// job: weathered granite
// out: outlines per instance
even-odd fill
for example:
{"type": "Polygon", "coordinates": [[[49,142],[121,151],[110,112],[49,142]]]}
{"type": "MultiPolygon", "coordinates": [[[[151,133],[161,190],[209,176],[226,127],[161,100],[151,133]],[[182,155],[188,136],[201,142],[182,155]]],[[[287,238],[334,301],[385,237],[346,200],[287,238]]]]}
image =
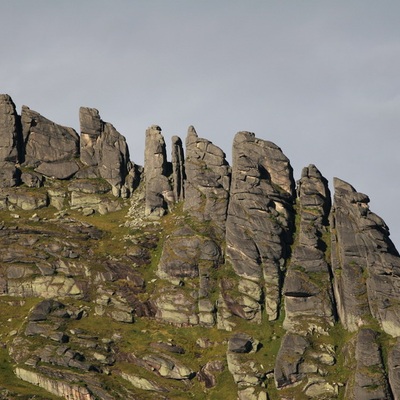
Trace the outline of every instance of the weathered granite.
{"type": "Polygon", "coordinates": [[[172,173],[172,178],[174,195],[176,202],[181,201],[185,198],[184,191],[184,184],[186,177],[185,172],[184,159],[184,155],[182,143],[181,139],[177,136],[172,136],[172,149],[171,153],[172,173]]]}
{"type": "Polygon", "coordinates": [[[123,189],[130,191],[134,188],[126,180],[130,167],[129,150],[124,136],[119,133],[112,124],[101,120],[98,109],[82,107],[80,109],[80,127],[81,131],[80,144],[80,159],[83,164],[98,171],[99,175],[112,185],[114,194],[119,197],[123,189]]]}
{"type": "Polygon", "coordinates": [[[353,379],[350,380],[346,388],[346,393],[345,397],[349,399],[360,400],[387,399],[388,400],[393,399],[390,391],[383,365],[381,351],[377,341],[377,333],[370,329],[361,329],[358,333],[356,339],[355,357],[356,365],[353,379]]]}
{"type": "Polygon", "coordinates": [[[398,337],[393,347],[389,350],[388,355],[387,365],[388,377],[390,385],[394,400],[400,400],[400,340],[398,337]]]}
{"type": "Polygon", "coordinates": [[[16,108],[14,103],[10,96],[6,94],[0,94],[0,162],[8,161],[15,164],[20,161],[21,132],[20,125],[20,121],[16,111],[16,108]]]}
{"type": "Polygon", "coordinates": [[[389,237],[389,230],[382,219],[369,210],[368,204],[369,200],[368,196],[358,192],[349,184],[335,177],[334,183],[335,189],[334,202],[331,219],[332,245],[332,264],[334,275],[334,288],[339,317],[344,326],[351,331],[355,331],[369,321],[371,315],[378,320],[383,330],[393,336],[400,336],[400,306],[398,300],[398,294],[400,290],[400,257],[389,237]]]}
{"type": "Polygon", "coordinates": [[[144,167],[145,173],[145,189],[146,195],[145,199],[146,203],[145,210],[145,215],[161,216],[165,214],[168,208],[168,204],[174,203],[175,200],[171,185],[168,178],[170,174],[168,168],[166,153],[166,148],[164,139],[161,133],[161,129],[158,125],[153,125],[146,130],[145,161],[144,167]]]}
{"type": "Polygon", "coordinates": [[[299,333],[316,330],[325,332],[334,322],[336,313],[332,288],[330,267],[327,262],[325,252],[329,243],[328,217],[330,209],[330,193],[326,180],[313,164],[303,169],[301,178],[298,184],[298,207],[299,223],[296,229],[297,240],[294,245],[291,260],[286,273],[283,290],[285,301],[285,319],[283,325],[286,330],[299,333]]]}
{"type": "Polygon", "coordinates": [[[224,235],[229,197],[230,179],[231,172],[224,153],[221,149],[205,139],[199,138],[193,126],[190,126],[186,138],[186,149],[185,170],[186,176],[184,210],[200,221],[210,221],[220,230],[220,234],[224,235]]]}
{"type": "Polygon", "coordinates": [[[23,106],[22,109],[21,117],[25,157],[23,165],[31,167],[38,167],[41,163],[45,162],[49,163],[56,162],[72,161],[78,157],[79,153],[79,137],[75,130],[71,128],[62,126],[54,123],[33,110],[30,110],[27,106],[23,106]]]}
{"type": "Polygon", "coordinates": [[[241,279],[256,282],[262,290],[259,297],[251,298],[249,292],[243,292],[243,296],[248,297],[249,301],[259,303],[258,309],[254,310],[249,319],[258,319],[261,312],[263,297],[265,297],[265,307],[268,317],[272,320],[277,318],[280,300],[282,272],[288,252],[288,245],[291,240],[289,232],[291,228],[293,216],[292,209],[294,198],[294,183],[292,169],[288,159],[275,144],[256,138],[254,134],[249,132],[238,132],[234,138],[233,148],[232,182],[230,192],[230,199],[226,224],[226,250],[227,258],[235,272],[241,279]]]}
{"type": "Polygon", "coordinates": [[[303,355],[310,344],[307,339],[302,336],[291,333],[287,333],[284,337],[275,362],[274,375],[275,383],[277,388],[281,388],[295,384],[302,380],[306,375],[300,371],[300,367],[303,362],[303,355]]]}

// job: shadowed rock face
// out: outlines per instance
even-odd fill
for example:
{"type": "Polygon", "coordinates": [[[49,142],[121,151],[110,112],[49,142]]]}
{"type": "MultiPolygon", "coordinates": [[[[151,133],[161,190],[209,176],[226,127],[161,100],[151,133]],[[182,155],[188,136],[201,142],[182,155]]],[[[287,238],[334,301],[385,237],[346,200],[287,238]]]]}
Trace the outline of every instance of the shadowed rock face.
{"type": "Polygon", "coordinates": [[[332,213],[332,263],[334,274],[334,287],[339,316],[345,327],[351,331],[355,331],[369,320],[371,315],[378,320],[383,330],[393,336],[400,336],[400,306],[396,299],[400,289],[400,259],[397,252],[389,238],[389,231],[383,220],[369,210],[368,204],[369,200],[368,196],[358,192],[349,184],[336,178],[334,182],[335,189],[334,204],[332,213]]]}
{"type": "Polygon", "coordinates": [[[258,139],[250,132],[240,132],[235,136],[233,147],[232,183],[230,193],[230,198],[226,228],[227,257],[237,275],[243,280],[248,280],[250,285],[255,282],[262,290],[256,291],[244,290],[241,302],[251,303],[252,312],[247,315],[249,319],[259,318],[262,305],[262,297],[265,296],[265,309],[270,319],[276,319],[278,315],[278,309],[280,301],[281,269],[284,265],[288,252],[287,245],[291,241],[289,231],[293,217],[292,206],[294,199],[294,184],[292,170],[289,161],[277,146],[272,143],[258,139]]]}
{"type": "Polygon", "coordinates": [[[181,201],[185,198],[184,189],[184,182],[186,178],[184,164],[184,154],[183,147],[181,139],[177,136],[173,136],[172,139],[172,171],[173,187],[174,195],[176,202],[181,201]]]}

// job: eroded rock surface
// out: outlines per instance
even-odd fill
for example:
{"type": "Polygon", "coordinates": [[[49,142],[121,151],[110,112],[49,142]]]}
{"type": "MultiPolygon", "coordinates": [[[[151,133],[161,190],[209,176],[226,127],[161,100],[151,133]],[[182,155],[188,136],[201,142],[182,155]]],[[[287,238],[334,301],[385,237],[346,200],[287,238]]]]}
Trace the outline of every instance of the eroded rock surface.
{"type": "Polygon", "coordinates": [[[75,130],[71,128],[59,125],[51,121],[34,111],[23,105],[21,116],[23,137],[25,154],[24,165],[32,167],[38,167],[44,162],[48,163],[57,162],[69,162],[74,163],[74,159],[78,158],[79,152],[79,137],[75,130]]]}
{"type": "Polygon", "coordinates": [[[93,108],[81,107],[80,112],[81,137],[80,138],[80,158],[83,164],[93,171],[112,185],[114,194],[120,197],[122,188],[129,191],[133,189],[132,184],[127,177],[132,166],[130,162],[128,146],[124,137],[115,128],[112,124],[101,120],[98,110],[93,108]]]}
{"type": "Polygon", "coordinates": [[[280,299],[282,272],[288,252],[288,245],[291,240],[289,231],[292,223],[292,206],[294,199],[294,183],[291,166],[288,159],[275,144],[256,138],[254,134],[247,132],[240,132],[235,136],[233,147],[232,183],[230,193],[230,198],[226,228],[226,249],[227,257],[233,269],[242,281],[247,281],[247,286],[253,286],[255,282],[261,290],[240,290],[247,302],[252,304],[252,312],[246,314],[246,319],[253,320],[259,320],[262,307],[265,306],[268,317],[273,320],[277,318],[280,299]]]}
{"type": "Polygon", "coordinates": [[[349,382],[346,392],[346,398],[357,400],[392,399],[385,372],[382,361],[382,357],[380,348],[377,342],[377,333],[370,329],[361,329],[358,333],[356,339],[355,359],[356,361],[354,380],[349,382]]]}
{"type": "Polygon", "coordinates": [[[298,184],[298,212],[300,220],[291,260],[285,279],[283,291],[285,298],[285,314],[284,329],[294,332],[326,331],[328,327],[333,325],[336,311],[333,296],[330,267],[327,262],[325,252],[329,243],[328,228],[328,217],[330,209],[330,194],[326,180],[313,164],[302,170],[302,176],[298,184]]]}
{"type": "Polygon", "coordinates": [[[206,139],[199,138],[194,128],[191,125],[188,130],[186,141],[186,151],[185,170],[186,174],[184,210],[192,216],[200,221],[210,221],[217,226],[223,236],[225,226],[229,198],[230,178],[230,168],[226,160],[224,152],[219,148],[206,139]]]}
{"type": "Polygon", "coordinates": [[[164,139],[161,133],[161,129],[158,125],[153,125],[146,130],[145,162],[145,166],[146,202],[146,207],[145,211],[146,215],[163,216],[168,208],[168,203],[173,203],[175,200],[170,182],[168,178],[169,174],[166,153],[166,148],[164,139]]]}
{"type": "Polygon", "coordinates": [[[334,182],[335,189],[334,204],[332,216],[332,264],[334,275],[334,287],[339,316],[344,326],[351,331],[355,331],[361,326],[367,323],[371,315],[379,321],[383,330],[393,336],[400,336],[400,307],[398,301],[398,294],[400,290],[400,259],[397,251],[389,238],[388,228],[382,219],[369,210],[368,204],[369,200],[368,196],[358,192],[349,184],[336,178],[334,182]]]}

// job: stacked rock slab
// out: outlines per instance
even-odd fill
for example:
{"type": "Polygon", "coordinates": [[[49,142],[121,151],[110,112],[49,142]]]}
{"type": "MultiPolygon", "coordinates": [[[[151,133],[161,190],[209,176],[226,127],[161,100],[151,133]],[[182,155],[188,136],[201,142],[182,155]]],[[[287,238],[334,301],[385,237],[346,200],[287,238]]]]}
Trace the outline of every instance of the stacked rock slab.
{"type": "Polygon", "coordinates": [[[358,192],[349,184],[337,178],[334,181],[335,192],[332,216],[332,264],[334,275],[334,290],[340,319],[347,330],[354,331],[369,322],[371,315],[378,320],[383,330],[392,336],[400,336],[400,306],[398,302],[398,294],[400,290],[400,259],[396,249],[390,240],[388,228],[382,219],[370,211],[368,205],[369,200],[368,196],[358,192]]]}
{"type": "Polygon", "coordinates": [[[323,240],[324,235],[327,239],[328,227],[328,218],[331,202],[327,181],[313,164],[303,169],[301,178],[298,184],[298,213],[300,220],[290,263],[288,267],[283,290],[285,301],[285,318],[283,326],[286,330],[294,332],[326,332],[327,328],[333,325],[335,312],[331,279],[330,267],[325,259],[325,252],[327,245],[323,240]]]}
{"type": "Polygon", "coordinates": [[[249,132],[239,132],[235,137],[233,145],[233,161],[229,208],[226,224],[226,249],[227,257],[240,281],[236,288],[228,284],[223,291],[224,302],[231,313],[249,320],[260,321],[263,297],[265,297],[265,307],[270,320],[277,319],[280,300],[281,280],[281,270],[284,266],[288,244],[291,239],[288,234],[292,219],[292,206],[294,199],[294,181],[289,160],[275,144],[256,138],[254,134],[249,132]],[[240,296],[234,296],[234,290],[239,290],[240,296]]]}
{"type": "Polygon", "coordinates": [[[169,174],[166,153],[166,147],[164,139],[161,133],[161,129],[158,125],[153,125],[146,130],[145,155],[145,190],[146,196],[145,215],[161,216],[165,214],[168,208],[168,204],[175,201],[170,183],[168,178],[169,174]]]}
{"type": "Polygon", "coordinates": [[[9,95],[2,94],[0,97],[0,187],[12,187],[18,185],[18,171],[14,165],[21,160],[19,160],[20,139],[19,118],[16,112],[15,105],[9,95]]]}
{"type": "Polygon", "coordinates": [[[80,109],[80,125],[81,129],[80,146],[80,158],[82,163],[88,167],[88,177],[94,177],[89,174],[97,175],[103,178],[112,185],[114,195],[126,197],[132,189],[132,183],[127,183],[131,180],[127,179],[129,172],[132,168],[129,158],[129,150],[125,138],[115,128],[112,124],[101,120],[98,109],[82,107],[80,109]]]}
{"type": "Polygon", "coordinates": [[[186,151],[185,170],[186,174],[184,210],[201,222],[210,221],[218,228],[222,237],[225,230],[225,224],[229,199],[230,177],[230,168],[226,160],[224,152],[219,148],[206,139],[199,138],[193,126],[189,126],[186,142],[186,151]]]}
{"type": "Polygon", "coordinates": [[[58,125],[25,106],[23,106],[21,116],[23,140],[24,144],[24,161],[23,165],[29,167],[35,167],[38,173],[59,179],[67,179],[73,176],[79,169],[79,167],[75,160],[79,154],[79,135],[71,128],[58,125]]]}

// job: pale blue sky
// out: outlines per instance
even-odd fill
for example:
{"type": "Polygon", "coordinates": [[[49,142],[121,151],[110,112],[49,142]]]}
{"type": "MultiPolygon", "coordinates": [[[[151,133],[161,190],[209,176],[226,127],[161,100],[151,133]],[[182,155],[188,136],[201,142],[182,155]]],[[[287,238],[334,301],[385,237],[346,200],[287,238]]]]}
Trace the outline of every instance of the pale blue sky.
{"type": "Polygon", "coordinates": [[[325,1],[213,0],[74,0],[70,1],[40,0],[0,0],[0,25],[2,29],[0,73],[2,78],[1,92],[11,94],[19,110],[23,103],[58,123],[79,129],[78,112],[80,105],[98,108],[103,119],[113,124],[128,140],[132,159],[139,164],[143,163],[144,131],[151,124],[160,124],[167,141],[176,134],[184,139],[188,125],[193,124],[200,135],[214,142],[230,156],[233,137],[238,130],[254,131],[258,137],[275,142],[291,160],[297,179],[303,166],[313,162],[332,183],[332,176],[338,176],[370,196],[372,210],[384,218],[391,230],[394,242],[400,247],[400,188],[398,175],[400,170],[400,77],[400,2],[384,0],[325,1]]]}

